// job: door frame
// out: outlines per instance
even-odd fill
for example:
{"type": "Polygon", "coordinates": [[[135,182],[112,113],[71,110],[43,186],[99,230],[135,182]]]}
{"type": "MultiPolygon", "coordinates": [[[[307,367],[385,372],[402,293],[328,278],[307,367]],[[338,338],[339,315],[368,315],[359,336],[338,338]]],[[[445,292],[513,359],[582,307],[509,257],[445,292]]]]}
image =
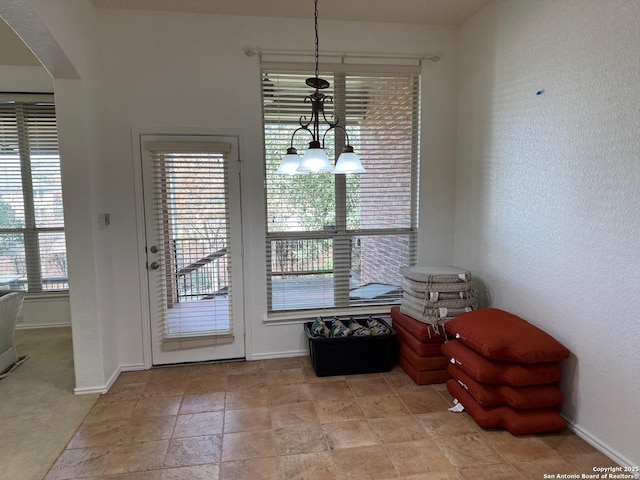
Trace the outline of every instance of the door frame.
{"type": "MultiPolygon", "coordinates": [[[[138,264],[138,287],[140,295],[140,309],[143,363],[145,370],[153,367],[151,330],[150,297],[147,269],[146,238],[144,191],[142,167],[142,153],[141,136],[146,135],[166,136],[173,135],[193,135],[237,137],[238,147],[238,159],[240,174],[240,189],[241,233],[243,238],[241,248],[241,263],[242,278],[246,278],[244,255],[244,234],[246,230],[244,222],[244,208],[243,171],[244,167],[243,154],[243,140],[244,136],[242,130],[230,129],[184,128],[151,127],[132,127],[131,132],[132,152],[134,176],[134,190],[137,242],[138,264]]],[[[242,296],[240,318],[234,318],[235,321],[242,321],[244,336],[235,340],[244,343],[245,358],[249,358],[251,354],[247,352],[249,329],[245,314],[247,310],[246,305],[245,284],[243,280],[240,292],[242,296]]]]}

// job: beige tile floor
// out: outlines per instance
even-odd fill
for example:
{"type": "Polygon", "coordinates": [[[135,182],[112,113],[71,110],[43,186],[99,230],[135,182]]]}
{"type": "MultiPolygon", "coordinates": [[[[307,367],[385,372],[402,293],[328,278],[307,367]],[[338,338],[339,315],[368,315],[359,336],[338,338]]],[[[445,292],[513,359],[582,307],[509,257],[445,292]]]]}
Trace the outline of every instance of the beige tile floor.
{"type": "Polygon", "coordinates": [[[592,473],[592,467],[616,464],[571,432],[514,437],[506,431],[480,429],[466,413],[457,414],[446,411],[453,401],[444,385],[418,386],[399,368],[380,374],[317,378],[307,357],[251,362],[171,367],[122,374],[108,393],[99,399],[45,478],[49,480],[88,478],[119,480],[239,480],[284,479],[288,480],[375,479],[440,480],[458,479],[481,480],[542,479],[545,473],[592,473]]]}

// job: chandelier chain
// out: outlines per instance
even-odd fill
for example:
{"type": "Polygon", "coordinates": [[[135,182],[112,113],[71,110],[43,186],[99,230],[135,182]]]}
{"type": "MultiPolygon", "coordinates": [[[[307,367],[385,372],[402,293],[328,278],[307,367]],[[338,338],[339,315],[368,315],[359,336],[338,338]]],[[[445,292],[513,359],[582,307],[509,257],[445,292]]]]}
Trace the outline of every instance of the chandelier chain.
{"type": "Polygon", "coordinates": [[[302,115],[298,121],[300,126],[294,130],[291,136],[291,143],[276,172],[280,174],[301,174],[330,172],[343,174],[348,173],[364,173],[365,171],[350,145],[348,133],[344,127],[339,125],[339,118],[334,114],[327,115],[324,110],[325,102],[332,103],[334,98],[320,92],[330,86],[327,80],[319,78],[319,45],[318,22],[318,0],[314,0],[315,52],[315,77],[307,78],[305,82],[307,86],[314,88],[314,92],[305,97],[305,103],[311,103],[311,116],[302,115]],[[329,132],[339,130],[344,133],[346,142],[334,168],[332,167],[324,150],[325,146],[325,138],[329,132]],[[312,138],[309,144],[309,148],[303,157],[299,156],[297,150],[294,146],[294,139],[297,133],[305,130],[312,138]],[[321,119],[328,124],[322,138],[320,134],[320,123],[321,119]]]}
{"type": "Polygon", "coordinates": [[[314,0],[314,14],[315,36],[315,76],[319,78],[319,47],[318,24],[318,0],[314,0]]]}

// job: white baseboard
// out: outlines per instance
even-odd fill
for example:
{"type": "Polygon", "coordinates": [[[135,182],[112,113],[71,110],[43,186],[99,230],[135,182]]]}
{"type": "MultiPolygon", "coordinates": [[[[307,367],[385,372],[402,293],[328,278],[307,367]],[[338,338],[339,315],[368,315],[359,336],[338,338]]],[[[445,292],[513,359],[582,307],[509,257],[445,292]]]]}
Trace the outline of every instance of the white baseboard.
{"type": "Polygon", "coordinates": [[[98,394],[103,394],[107,392],[115,382],[120,374],[125,371],[134,371],[145,370],[144,365],[140,364],[134,364],[132,365],[124,365],[119,367],[111,376],[104,386],[100,386],[77,388],[74,389],[74,394],[78,395],[100,393],[98,394]]]}
{"type": "Polygon", "coordinates": [[[638,462],[633,462],[608,445],[602,442],[596,437],[586,430],[578,425],[572,422],[563,415],[567,423],[568,428],[585,441],[620,465],[626,467],[634,467],[638,465],[638,462]]]}
{"type": "Polygon", "coordinates": [[[142,364],[134,364],[130,365],[120,366],[120,373],[128,371],[139,371],[146,370],[145,366],[142,364]]]}
{"type": "Polygon", "coordinates": [[[300,350],[298,351],[280,352],[253,354],[247,357],[247,361],[252,361],[272,359],[283,358],[297,357],[304,356],[308,356],[309,354],[308,350],[300,350]]]}
{"type": "Polygon", "coordinates": [[[108,390],[106,387],[102,386],[96,386],[92,387],[88,387],[78,388],[79,387],[74,388],[74,394],[77,395],[97,394],[104,394],[108,390]]]}

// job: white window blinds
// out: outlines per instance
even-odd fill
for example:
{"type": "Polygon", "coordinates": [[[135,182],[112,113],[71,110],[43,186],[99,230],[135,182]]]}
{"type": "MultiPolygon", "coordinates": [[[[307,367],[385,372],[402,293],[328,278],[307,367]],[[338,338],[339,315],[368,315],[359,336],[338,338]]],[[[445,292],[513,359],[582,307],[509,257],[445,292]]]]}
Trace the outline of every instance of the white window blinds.
{"type": "Polygon", "coordinates": [[[55,109],[52,96],[44,96],[39,101],[37,96],[30,95],[27,100],[13,99],[2,96],[0,102],[0,288],[20,289],[35,293],[68,289],[68,282],[60,167],[55,109]]]}
{"type": "Polygon", "coordinates": [[[230,144],[217,142],[170,142],[156,141],[143,144],[151,154],[153,181],[153,207],[154,229],[148,242],[157,254],[158,264],[153,266],[158,271],[151,273],[156,285],[150,290],[157,301],[157,314],[164,331],[163,349],[179,349],[189,345],[193,347],[233,342],[233,335],[230,266],[230,258],[227,155],[230,151],[230,144]]]}
{"type": "MultiPolygon", "coordinates": [[[[368,172],[360,175],[275,175],[277,167],[301,115],[308,115],[311,107],[302,101],[311,91],[304,83],[309,73],[288,72],[263,68],[263,92],[267,211],[267,269],[269,312],[325,309],[398,303],[401,296],[399,267],[414,263],[417,228],[417,180],[419,124],[419,74],[376,74],[322,73],[332,86],[325,93],[334,97],[333,106],[329,106],[347,129],[351,143],[368,172]]],[[[336,132],[325,138],[325,147],[331,160],[342,150],[344,139],[336,132]]],[[[294,146],[301,152],[307,149],[310,138],[298,134],[294,146]]]]}

